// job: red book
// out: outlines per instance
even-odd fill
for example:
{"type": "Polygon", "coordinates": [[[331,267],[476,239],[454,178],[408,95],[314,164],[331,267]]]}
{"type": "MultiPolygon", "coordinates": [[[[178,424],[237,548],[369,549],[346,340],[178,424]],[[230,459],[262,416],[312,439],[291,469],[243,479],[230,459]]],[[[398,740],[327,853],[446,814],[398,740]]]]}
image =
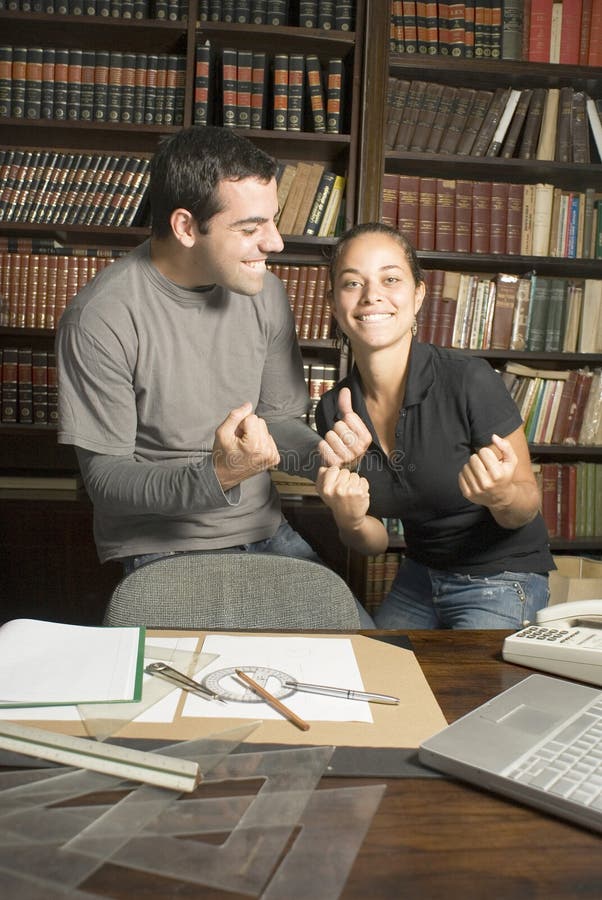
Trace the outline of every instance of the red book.
{"type": "Polygon", "coordinates": [[[577,482],[577,470],[575,464],[563,464],[562,469],[560,514],[559,529],[559,536],[568,540],[574,540],[576,536],[576,504],[577,482]]]}
{"type": "Polygon", "coordinates": [[[562,26],[560,42],[559,64],[578,65],[579,61],[581,37],[582,19],[582,6],[583,0],[563,0],[562,5],[562,26]]]}
{"type": "Polygon", "coordinates": [[[498,273],[495,279],[496,289],[491,336],[489,344],[491,349],[508,349],[511,341],[514,313],[519,281],[519,275],[498,273]]]}
{"type": "Polygon", "coordinates": [[[473,183],[470,181],[462,179],[456,180],[455,199],[454,226],[454,242],[453,251],[463,253],[470,253],[471,249],[472,215],[472,205],[473,183]]]}
{"type": "Polygon", "coordinates": [[[432,342],[443,347],[451,347],[453,331],[457,306],[460,278],[460,272],[445,271],[441,296],[440,312],[437,324],[437,329],[432,342]]]}
{"type": "Polygon", "coordinates": [[[490,253],[490,213],[492,185],[488,182],[473,182],[472,222],[471,231],[471,252],[476,253],[490,253]]]}
{"type": "Polygon", "coordinates": [[[522,230],[523,190],[523,184],[510,183],[508,187],[506,227],[506,247],[505,252],[510,255],[520,255],[522,230]]]}
{"type": "Polygon", "coordinates": [[[551,444],[562,444],[566,430],[568,417],[574,391],[577,379],[578,370],[571,370],[568,379],[565,381],[551,439],[551,444]]]}
{"type": "Polygon", "coordinates": [[[419,188],[420,178],[416,175],[399,175],[398,184],[397,229],[405,235],[413,246],[417,247],[418,237],[419,203],[419,188]]]}
{"type": "Polygon", "coordinates": [[[602,66],[602,0],[592,0],[591,9],[591,21],[589,35],[588,57],[587,64],[590,66],[602,66]]]}
{"type": "Polygon", "coordinates": [[[318,267],[318,273],[315,296],[314,300],[312,317],[310,325],[310,339],[317,340],[321,337],[320,331],[322,318],[324,310],[325,299],[328,281],[328,266],[322,265],[318,267]]]}
{"type": "Polygon", "coordinates": [[[452,252],[454,248],[454,216],[456,181],[449,179],[437,179],[436,186],[436,207],[435,250],[442,252],[452,252]]]}
{"type": "Polygon", "coordinates": [[[591,22],[592,0],[582,0],[581,24],[578,65],[587,65],[589,49],[589,42],[591,22]]]}
{"type": "Polygon", "coordinates": [[[394,228],[398,228],[398,221],[399,183],[399,176],[392,173],[385,173],[382,178],[381,210],[380,221],[394,228]]]}
{"type": "Polygon", "coordinates": [[[559,536],[558,508],[558,501],[557,494],[559,479],[559,473],[560,465],[556,463],[541,463],[541,491],[542,513],[550,538],[555,538],[559,536]]]}
{"type": "Polygon", "coordinates": [[[493,182],[491,185],[490,218],[489,227],[490,231],[489,238],[489,252],[499,254],[506,253],[507,233],[507,212],[509,185],[504,182],[493,182]]]}
{"type": "Polygon", "coordinates": [[[548,63],[550,59],[550,50],[552,15],[553,0],[531,0],[530,9],[530,19],[528,61],[533,62],[548,63]]]}
{"type": "Polygon", "coordinates": [[[436,194],[437,179],[434,177],[420,177],[419,186],[419,211],[418,234],[418,242],[417,249],[425,251],[435,250],[436,194]]]}
{"type": "Polygon", "coordinates": [[[577,374],[577,378],[569,409],[566,428],[562,442],[564,445],[575,446],[577,445],[583,419],[583,416],[593,376],[592,370],[579,370],[577,374]]]}
{"type": "Polygon", "coordinates": [[[438,332],[441,310],[443,286],[445,271],[437,269],[432,271],[429,281],[428,300],[427,309],[423,318],[423,327],[421,330],[420,340],[425,342],[434,343],[438,332]]]}

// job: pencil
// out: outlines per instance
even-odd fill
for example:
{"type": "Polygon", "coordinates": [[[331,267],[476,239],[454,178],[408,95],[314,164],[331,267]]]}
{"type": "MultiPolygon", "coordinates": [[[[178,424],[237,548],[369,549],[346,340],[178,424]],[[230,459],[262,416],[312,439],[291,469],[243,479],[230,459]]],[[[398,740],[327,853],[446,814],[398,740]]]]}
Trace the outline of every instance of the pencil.
{"type": "Polygon", "coordinates": [[[309,724],[298,716],[263,687],[257,683],[244,672],[237,669],[235,674],[248,685],[253,690],[268,702],[274,708],[301,730],[306,731],[310,728],[309,724]]]}

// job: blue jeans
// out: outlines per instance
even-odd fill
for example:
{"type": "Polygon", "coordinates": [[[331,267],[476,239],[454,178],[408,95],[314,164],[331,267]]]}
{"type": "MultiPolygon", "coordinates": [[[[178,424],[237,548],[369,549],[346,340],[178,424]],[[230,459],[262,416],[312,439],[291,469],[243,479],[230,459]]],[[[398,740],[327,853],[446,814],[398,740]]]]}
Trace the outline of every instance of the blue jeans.
{"type": "MultiPolygon", "coordinates": [[[[170,551],[126,557],[121,560],[126,575],[146,563],[182,552],[239,553],[243,552],[256,553],[268,553],[284,556],[305,559],[323,565],[322,560],[309,544],[292,528],[288,522],[283,522],[274,535],[270,538],[250,543],[206,551],[170,551]]],[[[374,629],[374,622],[362,605],[356,600],[360,622],[360,629],[374,629]]]]}
{"type": "Polygon", "coordinates": [[[536,612],[547,605],[549,599],[548,576],[539,574],[504,572],[490,576],[477,576],[449,573],[429,568],[407,558],[402,564],[390,590],[374,617],[377,628],[394,629],[508,629],[517,630],[527,623],[534,621],[536,612]]]}

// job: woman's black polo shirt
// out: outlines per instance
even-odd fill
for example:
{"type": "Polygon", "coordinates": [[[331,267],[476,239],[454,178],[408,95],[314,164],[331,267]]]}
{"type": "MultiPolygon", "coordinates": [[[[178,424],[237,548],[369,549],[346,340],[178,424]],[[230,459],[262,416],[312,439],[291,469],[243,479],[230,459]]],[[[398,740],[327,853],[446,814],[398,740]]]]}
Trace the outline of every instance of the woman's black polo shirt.
{"type": "Polygon", "coordinates": [[[354,366],[349,376],[323,395],[316,410],[316,425],[323,436],[337,418],[337,396],[341,387],[350,387],[353,407],[372,431],[373,441],[361,464],[360,472],[370,481],[371,500],[370,513],[378,517],[396,517],[402,519],[408,556],[432,568],[466,574],[493,574],[504,571],[544,573],[555,567],[549,549],[546,527],[540,514],[530,523],[517,529],[505,529],[498,525],[487,509],[467,501],[458,487],[458,474],[473,451],[491,443],[492,433],[505,437],[521,425],[520,414],[500,376],[486,361],[456,351],[412,341],[405,396],[396,427],[395,449],[388,458],[380,446],[365,405],[359,372],[354,366]]]}

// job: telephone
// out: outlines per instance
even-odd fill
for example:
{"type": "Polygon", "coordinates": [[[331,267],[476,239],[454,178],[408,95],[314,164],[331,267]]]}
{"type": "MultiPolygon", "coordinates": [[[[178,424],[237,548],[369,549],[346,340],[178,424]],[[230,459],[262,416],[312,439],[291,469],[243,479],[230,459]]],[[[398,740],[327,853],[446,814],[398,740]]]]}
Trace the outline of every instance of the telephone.
{"type": "Polygon", "coordinates": [[[502,654],[504,660],[570,678],[602,686],[602,599],[596,600],[584,600],[552,605],[539,611],[536,616],[536,623],[527,626],[504,640],[502,654]]]}

